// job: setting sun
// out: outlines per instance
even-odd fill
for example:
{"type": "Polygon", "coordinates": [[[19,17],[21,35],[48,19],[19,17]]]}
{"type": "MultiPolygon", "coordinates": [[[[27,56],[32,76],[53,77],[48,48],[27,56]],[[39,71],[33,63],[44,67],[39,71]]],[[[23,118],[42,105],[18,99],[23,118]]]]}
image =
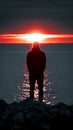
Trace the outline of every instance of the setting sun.
{"type": "Polygon", "coordinates": [[[32,43],[36,41],[36,42],[43,43],[73,43],[73,34],[49,34],[35,33],[29,33],[25,34],[0,34],[0,44],[3,43],[9,43],[7,44],[13,43],[11,44],[20,43],[24,43],[22,44],[27,43],[32,43]]]}
{"type": "Polygon", "coordinates": [[[39,33],[32,33],[30,34],[21,34],[18,38],[29,41],[29,42],[33,42],[38,41],[36,42],[41,42],[46,38],[48,38],[48,35],[39,33]]]}

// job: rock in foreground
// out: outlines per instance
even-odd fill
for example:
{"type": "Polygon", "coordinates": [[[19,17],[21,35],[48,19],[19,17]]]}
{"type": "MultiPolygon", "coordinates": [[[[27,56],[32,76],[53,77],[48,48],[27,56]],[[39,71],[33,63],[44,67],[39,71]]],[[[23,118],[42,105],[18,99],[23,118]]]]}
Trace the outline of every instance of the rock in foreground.
{"type": "Polygon", "coordinates": [[[41,130],[63,130],[61,129],[67,130],[65,129],[73,130],[73,105],[67,105],[63,103],[59,103],[55,105],[48,105],[44,103],[38,101],[34,101],[30,99],[28,99],[18,102],[14,102],[10,104],[8,104],[3,100],[1,98],[0,103],[0,130],[7,130],[5,129],[10,130],[32,130],[36,129],[41,130]]]}

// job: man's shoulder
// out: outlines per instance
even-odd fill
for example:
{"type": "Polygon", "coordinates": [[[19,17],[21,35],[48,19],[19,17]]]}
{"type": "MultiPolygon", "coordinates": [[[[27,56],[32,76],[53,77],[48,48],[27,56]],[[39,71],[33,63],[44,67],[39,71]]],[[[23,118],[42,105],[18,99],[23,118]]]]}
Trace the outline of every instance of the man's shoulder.
{"type": "Polygon", "coordinates": [[[32,52],[30,51],[29,50],[27,54],[30,54],[32,52]]]}
{"type": "Polygon", "coordinates": [[[42,55],[45,55],[45,52],[41,50],[40,51],[42,55]]]}
{"type": "Polygon", "coordinates": [[[27,54],[27,56],[32,54],[32,51],[29,51],[27,54]]]}

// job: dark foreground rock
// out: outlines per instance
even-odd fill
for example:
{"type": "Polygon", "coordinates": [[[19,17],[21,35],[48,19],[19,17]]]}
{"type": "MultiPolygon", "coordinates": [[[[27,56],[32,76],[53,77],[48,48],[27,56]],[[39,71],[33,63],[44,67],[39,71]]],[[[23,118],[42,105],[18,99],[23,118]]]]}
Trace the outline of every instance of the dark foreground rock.
{"type": "Polygon", "coordinates": [[[7,130],[5,129],[10,130],[36,130],[34,129],[41,130],[63,130],[61,129],[67,130],[65,129],[73,130],[73,105],[67,105],[63,103],[59,103],[55,105],[47,105],[44,103],[38,101],[34,101],[29,99],[26,99],[26,100],[18,102],[14,102],[10,104],[7,104],[4,100],[0,100],[0,130],[7,130]]]}

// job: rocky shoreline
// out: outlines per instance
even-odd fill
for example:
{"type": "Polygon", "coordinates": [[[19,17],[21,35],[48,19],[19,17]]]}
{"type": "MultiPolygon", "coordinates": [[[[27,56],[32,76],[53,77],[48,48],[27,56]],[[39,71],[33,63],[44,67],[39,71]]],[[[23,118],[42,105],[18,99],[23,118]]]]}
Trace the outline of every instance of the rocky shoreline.
{"type": "Polygon", "coordinates": [[[36,101],[30,99],[26,99],[22,101],[18,102],[14,102],[9,104],[7,104],[4,100],[0,99],[0,130],[7,130],[5,129],[10,130],[32,130],[36,129],[43,130],[63,130],[61,129],[67,130],[65,129],[73,130],[73,105],[69,105],[62,103],[58,103],[54,105],[48,105],[42,102],[36,101]]]}

